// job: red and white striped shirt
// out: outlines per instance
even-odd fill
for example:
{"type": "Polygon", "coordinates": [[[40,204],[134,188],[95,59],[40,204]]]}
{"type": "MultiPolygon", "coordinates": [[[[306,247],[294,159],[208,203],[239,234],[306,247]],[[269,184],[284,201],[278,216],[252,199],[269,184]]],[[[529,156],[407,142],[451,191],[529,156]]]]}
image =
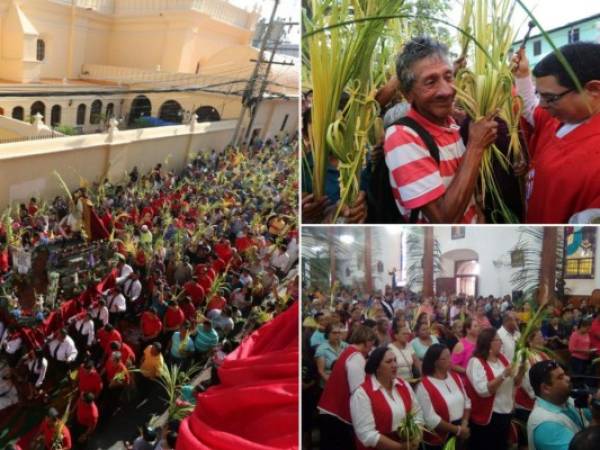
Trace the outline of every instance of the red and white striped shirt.
{"type": "MultiPolygon", "coordinates": [[[[423,141],[413,129],[405,126],[391,126],[386,131],[385,142],[384,146],[386,163],[390,173],[390,182],[395,200],[400,212],[408,222],[410,218],[411,210],[415,208],[421,208],[442,196],[452,181],[459,167],[466,149],[459,132],[459,128],[453,119],[449,118],[449,127],[444,127],[433,123],[422,116],[412,107],[406,115],[419,123],[433,138],[439,148],[440,162],[438,166],[423,141]]],[[[476,223],[477,215],[474,198],[472,196],[464,214],[461,223],[476,223]]],[[[426,217],[420,212],[417,222],[427,222],[426,217]]]]}

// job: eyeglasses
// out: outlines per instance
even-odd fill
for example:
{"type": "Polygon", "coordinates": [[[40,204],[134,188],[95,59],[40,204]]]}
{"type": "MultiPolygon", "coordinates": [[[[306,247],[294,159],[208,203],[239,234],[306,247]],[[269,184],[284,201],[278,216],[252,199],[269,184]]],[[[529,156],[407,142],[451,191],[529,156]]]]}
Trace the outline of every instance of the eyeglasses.
{"type": "Polygon", "coordinates": [[[540,98],[542,100],[547,104],[553,104],[557,102],[563,98],[563,97],[572,92],[576,90],[574,89],[570,89],[568,90],[563,92],[559,94],[541,93],[540,94],[537,90],[536,93],[540,98]]]}

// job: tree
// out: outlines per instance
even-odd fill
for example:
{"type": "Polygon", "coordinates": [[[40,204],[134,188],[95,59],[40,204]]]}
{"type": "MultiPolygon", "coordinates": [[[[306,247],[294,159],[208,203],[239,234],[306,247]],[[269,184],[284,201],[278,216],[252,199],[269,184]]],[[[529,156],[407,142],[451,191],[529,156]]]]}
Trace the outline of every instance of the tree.
{"type": "Polygon", "coordinates": [[[449,30],[443,25],[426,17],[433,17],[442,19],[445,18],[451,9],[450,0],[414,0],[409,3],[411,3],[411,14],[417,17],[410,21],[413,36],[428,35],[433,37],[447,45],[450,46],[451,42],[449,30]]]}

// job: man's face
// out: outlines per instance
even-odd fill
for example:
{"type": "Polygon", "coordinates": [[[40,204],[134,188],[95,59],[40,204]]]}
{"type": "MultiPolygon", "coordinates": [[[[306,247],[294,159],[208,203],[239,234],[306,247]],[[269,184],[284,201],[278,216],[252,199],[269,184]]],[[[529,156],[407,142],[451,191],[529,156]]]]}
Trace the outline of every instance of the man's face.
{"type": "Polygon", "coordinates": [[[597,88],[598,82],[593,81],[584,86],[584,94],[579,94],[576,89],[569,92],[569,88],[560,85],[555,76],[544,76],[536,79],[536,87],[537,91],[540,96],[540,106],[545,109],[554,117],[561,122],[566,123],[578,123],[584,121],[590,116],[591,112],[588,106],[588,102],[593,101],[597,102],[599,97],[597,88]],[[558,95],[563,95],[554,101],[548,101],[548,96],[552,97],[558,95]]]}
{"type": "Polygon", "coordinates": [[[416,79],[411,90],[407,95],[408,101],[424,116],[435,123],[446,123],[452,112],[455,94],[453,70],[448,61],[439,57],[427,57],[413,64],[412,67],[416,79]]]}
{"type": "Polygon", "coordinates": [[[551,384],[542,384],[541,388],[542,392],[545,396],[552,397],[561,401],[562,402],[566,401],[571,391],[571,383],[569,377],[560,366],[551,371],[551,384]]]}

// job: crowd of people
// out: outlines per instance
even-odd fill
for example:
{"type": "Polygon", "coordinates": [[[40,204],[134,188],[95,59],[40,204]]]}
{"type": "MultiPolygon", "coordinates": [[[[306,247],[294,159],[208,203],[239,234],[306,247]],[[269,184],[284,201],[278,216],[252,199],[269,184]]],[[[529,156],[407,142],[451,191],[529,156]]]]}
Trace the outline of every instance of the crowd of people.
{"type": "MultiPolygon", "coordinates": [[[[600,79],[600,65],[595,63],[600,56],[600,44],[588,42],[571,43],[559,49],[573,71],[568,71],[554,52],[549,53],[534,68],[530,67],[523,47],[512,58],[514,92],[523,102],[520,136],[524,156],[505,167],[495,163],[491,169],[506,213],[501,214],[490,193],[479,188],[479,175],[486,149],[493,144],[506,156],[509,148],[510,130],[502,119],[487,116],[476,122],[469,120],[457,99],[454,75],[465,63],[464,59],[452,63],[446,46],[429,37],[418,37],[407,42],[397,56],[394,76],[376,94],[386,132],[384,142],[372,147],[360,177],[360,193],[354,202],[343,209],[342,218],[347,223],[594,223],[600,204],[600,190],[594,180],[598,172],[595,154],[600,146],[597,130],[600,126],[600,99],[596,90],[600,79]],[[572,78],[573,73],[580,82],[581,91],[572,78]]],[[[304,167],[302,211],[304,223],[331,223],[335,217],[331,212],[340,201],[339,161],[330,154],[324,181],[324,195],[318,199],[314,196],[311,182],[312,156],[309,136],[312,125],[312,96],[310,91],[305,93],[303,104],[304,167]]],[[[342,112],[347,99],[342,97],[339,107],[342,112]]]]}
{"type": "Polygon", "coordinates": [[[324,294],[317,288],[305,287],[303,291],[302,382],[302,427],[304,448],[337,449],[440,450],[453,438],[456,448],[502,450],[512,448],[540,450],[590,450],[598,447],[600,432],[600,395],[596,394],[598,369],[593,360],[600,354],[600,305],[587,300],[573,304],[549,306],[542,324],[526,334],[528,353],[522,353],[518,345],[522,331],[534,316],[528,302],[512,300],[510,294],[500,298],[442,294],[424,299],[407,289],[387,286],[384,293],[366,293],[358,289],[340,288],[334,296],[324,294]],[[411,421],[423,431],[405,439],[402,430],[411,421]]]}
{"type": "MultiPolygon", "coordinates": [[[[176,406],[190,411],[196,395],[209,384],[219,382],[217,368],[244,337],[290,305],[299,295],[295,267],[298,258],[296,140],[286,137],[239,148],[228,147],[222,152],[202,152],[191,158],[181,173],[166,170],[160,163],[145,175],[134,168],[122,184],[111,184],[108,180],[55,198],[50,206],[33,199],[14,214],[5,213],[0,230],[1,258],[0,271],[3,299],[0,320],[0,358],[2,366],[2,401],[0,413],[29,414],[41,407],[46,414],[38,430],[20,430],[49,450],[84,448],[92,435],[133,397],[141,399],[157,394],[167,397],[157,383],[172,366],[187,374],[188,385],[177,387],[176,406]],[[84,254],[88,245],[103,245],[105,261],[92,261],[83,269],[79,268],[72,298],[66,299],[61,285],[74,274],[60,277],[52,299],[51,282],[39,301],[25,302],[26,284],[40,285],[35,272],[35,260],[41,251],[49,251],[49,271],[54,252],[76,247],[84,254]],[[210,382],[198,386],[191,379],[210,367],[210,382]]],[[[175,449],[180,414],[159,430],[152,424],[140,423],[141,435],[132,430],[130,449],[175,449]]],[[[20,448],[3,434],[4,448],[20,448]]],[[[159,416],[172,406],[165,403],[163,409],[152,413],[159,416]]]]}

